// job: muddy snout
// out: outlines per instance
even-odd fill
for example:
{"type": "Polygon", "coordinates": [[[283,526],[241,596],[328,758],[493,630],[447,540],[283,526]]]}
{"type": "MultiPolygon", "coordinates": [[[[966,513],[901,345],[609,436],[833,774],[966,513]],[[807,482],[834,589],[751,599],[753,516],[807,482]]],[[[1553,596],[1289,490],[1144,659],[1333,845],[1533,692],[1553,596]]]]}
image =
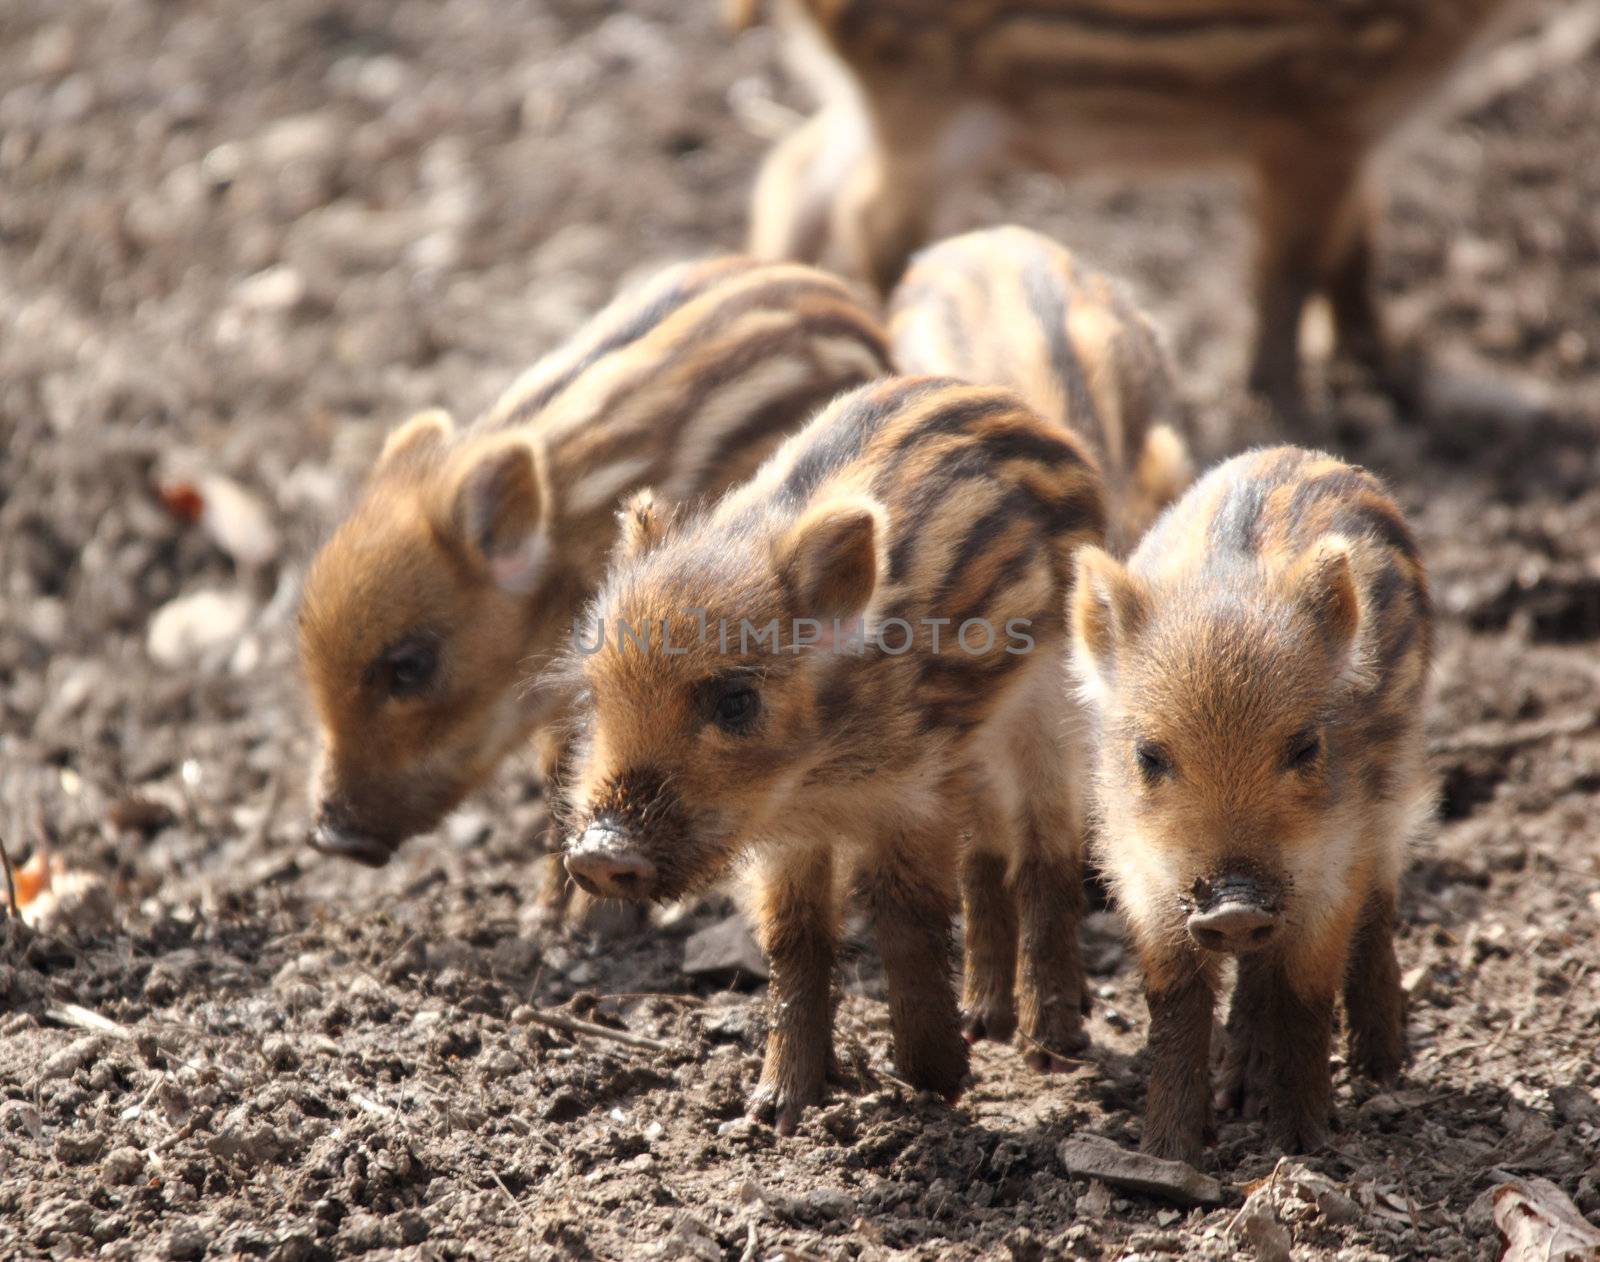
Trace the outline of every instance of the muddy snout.
{"type": "Polygon", "coordinates": [[[580,887],[592,895],[613,899],[640,900],[652,897],[657,884],[658,872],[656,864],[640,852],[634,840],[613,824],[598,820],[589,825],[569,843],[565,857],[566,869],[580,887]]]}
{"type": "Polygon", "coordinates": [[[373,868],[385,866],[392,857],[393,849],[377,838],[349,829],[325,813],[318,817],[309,839],[311,847],[319,853],[352,860],[373,868]]]}
{"type": "Polygon", "coordinates": [[[1239,956],[1263,948],[1277,936],[1282,920],[1277,898],[1258,880],[1240,877],[1228,877],[1196,887],[1196,908],[1187,919],[1187,930],[1193,942],[1202,949],[1239,956]]]}

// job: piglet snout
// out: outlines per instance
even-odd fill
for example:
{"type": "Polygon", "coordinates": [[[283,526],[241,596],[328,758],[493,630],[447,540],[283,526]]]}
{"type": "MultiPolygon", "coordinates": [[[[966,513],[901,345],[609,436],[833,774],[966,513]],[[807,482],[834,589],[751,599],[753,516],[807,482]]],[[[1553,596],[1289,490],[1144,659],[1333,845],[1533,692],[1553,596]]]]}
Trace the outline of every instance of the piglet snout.
{"type": "Polygon", "coordinates": [[[1280,919],[1278,913],[1259,903],[1238,898],[1225,898],[1208,908],[1194,912],[1187,920],[1187,929],[1194,942],[1203,949],[1238,955],[1259,949],[1268,944],[1276,934],[1280,919]]]}
{"type": "Polygon", "coordinates": [[[651,897],[656,885],[658,873],[654,863],[633,849],[628,838],[614,828],[601,824],[592,824],[570,844],[564,860],[568,872],[586,892],[600,897],[636,900],[651,897]]]}

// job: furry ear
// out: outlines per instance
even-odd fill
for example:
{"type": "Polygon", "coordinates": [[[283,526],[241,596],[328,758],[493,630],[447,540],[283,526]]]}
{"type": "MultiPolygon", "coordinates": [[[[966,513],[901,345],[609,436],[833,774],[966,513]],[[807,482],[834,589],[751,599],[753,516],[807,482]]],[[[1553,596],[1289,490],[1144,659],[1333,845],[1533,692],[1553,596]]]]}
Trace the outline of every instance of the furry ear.
{"type": "Polygon", "coordinates": [[[509,592],[525,593],[535,586],[548,562],[550,501],[542,451],[524,436],[498,436],[463,453],[450,481],[445,515],[449,531],[469,558],[486,569],[496,585],[509,592]]]}
{"type": "Polygon", "coordinates": [[[451,415],[442,409],[430,409],[417,414],[388,434],[374,469],[381,470],[402,464],[419,465],[440,456],[456,432],[451,415]]]}
{"type": "Polygon", "coordinates": [[[1289,570],[1288,582],[1299,604],[1321,634],[1331,656],[1342,660],[1350,653],[1360,627],[1361,611],[1359,596],[1350,562],[1350,542],[1341,536],[1329,534],[1305,551],[1289,570]]]}
{"type": "Polygon", "coordinates": [[[852,617],[865,611],[876,589],[880,570],[880,551],[886,542],[887,522],[882,508],[868,498],[855,497],[830,500],[814,506],[804,514],[780,544],[779,567],[788,577],[797,595],[799,616],[823,619],[852,617]]]}
{"type": "Polygon", "coordinates": [[[670,510],[659,504],[652,489],[647,487],[635,493],[617,514],[619,533],[613,552],[613,561],[632,561],[642,556],[657,544],[664,535],[671,516],[670,510]]]}
{"type": "Polygon", "coordinates": [[[1107,690],[1130,641],[1143,629],[1149,615],[1149,597],[1143,583],[1103,549],[1086,545],[1077,552],[1074,582],[1069,613],[1072,627],[1074,666],[1085,687],[1107,690]]]}

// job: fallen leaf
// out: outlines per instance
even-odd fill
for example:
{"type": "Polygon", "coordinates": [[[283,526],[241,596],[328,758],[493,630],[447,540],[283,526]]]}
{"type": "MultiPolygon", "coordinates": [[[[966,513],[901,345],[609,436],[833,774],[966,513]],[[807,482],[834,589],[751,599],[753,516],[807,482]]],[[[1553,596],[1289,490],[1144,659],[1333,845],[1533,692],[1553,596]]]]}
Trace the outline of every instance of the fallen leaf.
{"type": "Polygon", "coordinates": [[[1558,1186],[1548,1180],[1537,1178],[1503,1183],[1493,1192],[1493,1217],[1506,1245],[1500,1262],[1600,1262],[1600,1231],[1584,1219],[1574,1204],[1558,1186]]]}

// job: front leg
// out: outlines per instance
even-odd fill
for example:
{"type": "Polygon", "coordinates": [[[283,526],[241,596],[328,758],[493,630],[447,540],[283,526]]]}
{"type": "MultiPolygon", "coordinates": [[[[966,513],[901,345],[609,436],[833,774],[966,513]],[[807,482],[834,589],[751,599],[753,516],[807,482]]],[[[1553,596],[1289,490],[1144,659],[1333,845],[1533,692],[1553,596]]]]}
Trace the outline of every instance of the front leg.
{"type": "Polygon", "coordinates": [[[1329,1055],[1332,1029],[1334,969],[1325,986],[1296,987],[1282,956],[1274,952],[1241,958],[1227,1027],[1229,1042],[1223,1070],[1222,1098],[1250,1118],[1264,1114],[1271,1141],[1285,1153],[1308,1153],[1327,1143],[1332,1091],[1329,1055]]]}
{"type": "Polygon", "coordinates": [[[770,962],[768,1044],[760,1081],[750,1101],[750,1117],[773,1123],[780,1134],[793,1134],[806,1107],[821,1103],[832,1044],[831,986],[837,933],[834,908],[832,856],[820,848],[772,861],[759,875],[756,908],[758,936],[770,962]]]}
{"type": "Polygon", "coordinates": [[[1343,988],[1350,1068],[1383,1084],[1395,1081],[1407,1059],[1405,1004],[1394,947],[1395,895],[1392,890],[1375,890],[1368,899],[1352,945],[1351,957],[1343,988]]]}
{"type": "Polygon", "coordinates": [[[1148,1043],[1150,1077],[1141,1150],[1154,1156],[1194,1163],[1199,1159],[1210,1123],[1209,1072],[1211,1030],[1215,1001],[1214,973],[1188,954],[1173,961],[1146,961],[1146,999],[1150,1016],[1148,1043]]]}
{"type": "Polygon", "coordinates": [[[968,1071],[969,1051],[962,1037],[953,981],[955,963],[952,925],[955,907],[953,842],[945,845],[942,836],[905,837],[861,874],[860,891],[873,923],[886,977],[896,1071],[914,1087],[935,1092],[951,1104],[959,1097],[968,1071]]]}
{"type": "Polygon", "coordinates": [[[1006,879],[1006,857],[975,848],[962,859],[962,893],[965,958],[962,1006],[963,1031],[971,1042],[986,1038],[1004,1043],[1013,1037],[1017,1024],[1015,997],[1017,938],[1018,931],[1015,903],[1006,879]]]}

